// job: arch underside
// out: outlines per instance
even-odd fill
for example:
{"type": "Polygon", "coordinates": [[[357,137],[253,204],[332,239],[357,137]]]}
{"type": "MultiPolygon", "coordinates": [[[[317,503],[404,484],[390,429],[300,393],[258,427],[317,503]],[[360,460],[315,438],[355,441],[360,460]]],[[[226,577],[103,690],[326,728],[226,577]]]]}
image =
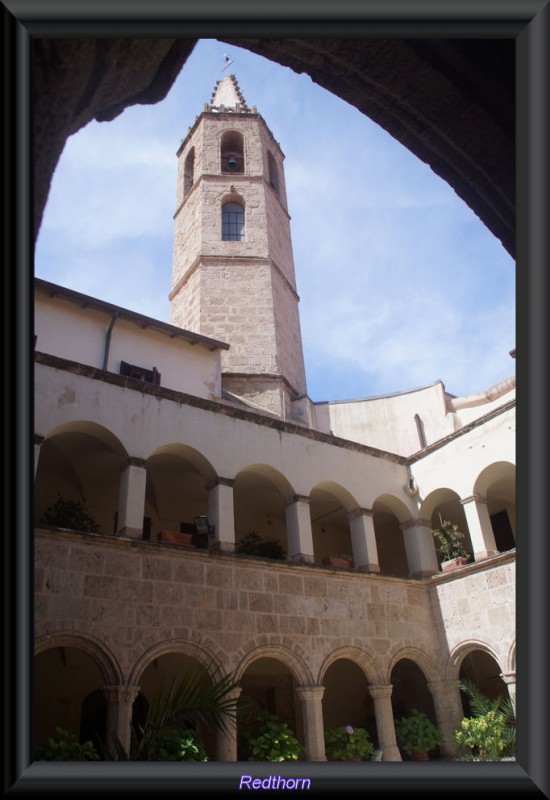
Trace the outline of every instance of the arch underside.
{"type": "MultiPolygon", "coordinates": [[[[328,38],[224,39],[227,43],[246,48],[301,73],[306,72],[314,81],[367,115],[428,165],[457,192],[509,252],[514,255],[515,174],[515,43],[513,39],[374,39],[328,38]]],[[[60,40],[37,39],[35,43],[35,132],[36,150],[35,173],[35,237],[38,232],[53,173],[67,137],[94,119],[101,121],[112,119],[135,103],[154,103],[164,98],[189,56],[197,39],[106,39],[60,40]]]]}

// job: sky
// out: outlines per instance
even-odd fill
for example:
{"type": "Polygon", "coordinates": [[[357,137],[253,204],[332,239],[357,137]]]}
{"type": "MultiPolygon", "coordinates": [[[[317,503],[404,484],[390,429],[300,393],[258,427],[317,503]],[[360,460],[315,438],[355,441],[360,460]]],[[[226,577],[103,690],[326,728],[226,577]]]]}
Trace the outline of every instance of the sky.
{"type": "Polygon", "coordinates": [[[213,40],[200,40],[165,99],[154,105],[133,106],[109,123],[92,122],[68,139],[55,173],[36,247],[35,276],[169,323],[169,312],[178,148],[206,102],[210,102],[215,83],[229,73],[235,74],[247,105],[256,106],[285,154],[285,172],[308,391],[314,401],[358,399],[402,392],[442,381],[450,394],[462,396],[481,392],[513,374],[515,363],[509,352],[515,347],[515,264],[504,248],[453,190],[420,160],[359,111],[315,84],[310,78],[241,49],[213,40]],[[234,62],[224,71],[226,53],[234,62]]]}

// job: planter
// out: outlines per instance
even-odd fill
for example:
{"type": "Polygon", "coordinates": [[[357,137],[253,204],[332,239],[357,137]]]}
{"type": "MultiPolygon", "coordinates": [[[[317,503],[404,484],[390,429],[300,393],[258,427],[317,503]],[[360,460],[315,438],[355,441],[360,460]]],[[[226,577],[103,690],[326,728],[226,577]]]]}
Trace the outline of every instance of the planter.
{"type": "Polygon", "coordinates": [[[172,531],[160,531],[156,540],[160,543],[165,543],[192,548],[192,534],[181,533],[172,531]]]}
{"type": "Polygon", "coordinates": [[[430,760],[428,752],[411,751],[411,757],[410,755],[411,760],[416,761],[428,761],[430,760]]]}
{"type": "Polygon", "coordinates": [[[322,561],[323,565],[336,567],[341,568],[353,568],[353,559],[344,557],[342,556],[330,555],[323,558],[322,561]]]}
{"type": "Polygon", "coordinates": [[[467,564],[470,558],[462,556],[460,556],[453,559],[448,560],[441,563],[441,568],[442,572],[447,572],[452,571],[461,567],[467,564]]]}

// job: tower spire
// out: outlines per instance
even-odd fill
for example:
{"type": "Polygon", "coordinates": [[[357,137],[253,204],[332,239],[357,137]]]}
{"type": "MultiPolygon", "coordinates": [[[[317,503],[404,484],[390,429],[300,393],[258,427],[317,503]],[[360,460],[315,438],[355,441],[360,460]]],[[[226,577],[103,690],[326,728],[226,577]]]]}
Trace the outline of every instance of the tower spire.
{"type": "Polygon", "coordinates": [[[230,111],[247,111],[248,107],[241,91],[235,75],[231,74],[217,82],[212,93],[210,108],[213,111],[219,110],[230,111]]]}

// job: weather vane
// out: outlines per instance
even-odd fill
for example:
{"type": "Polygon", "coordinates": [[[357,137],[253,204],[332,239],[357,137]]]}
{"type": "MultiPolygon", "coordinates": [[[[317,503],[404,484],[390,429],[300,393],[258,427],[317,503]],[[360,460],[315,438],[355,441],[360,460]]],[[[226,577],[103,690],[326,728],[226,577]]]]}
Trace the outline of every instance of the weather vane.
{"type": "Polygon", "coordinates": [[[222,71],[224,71],[234,62],[228,54],[224,54],[225,64],[223,68],[222,67],[222,71]]]}

